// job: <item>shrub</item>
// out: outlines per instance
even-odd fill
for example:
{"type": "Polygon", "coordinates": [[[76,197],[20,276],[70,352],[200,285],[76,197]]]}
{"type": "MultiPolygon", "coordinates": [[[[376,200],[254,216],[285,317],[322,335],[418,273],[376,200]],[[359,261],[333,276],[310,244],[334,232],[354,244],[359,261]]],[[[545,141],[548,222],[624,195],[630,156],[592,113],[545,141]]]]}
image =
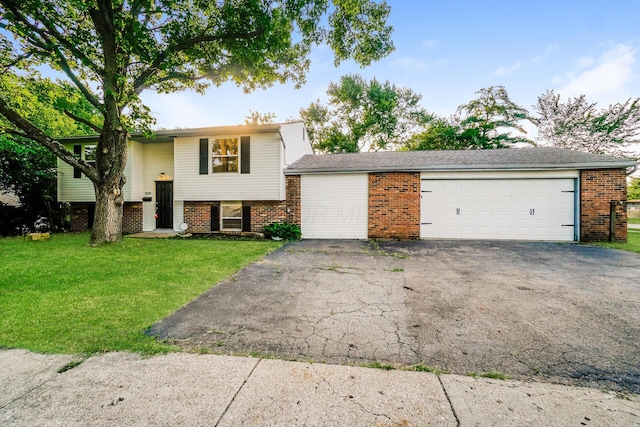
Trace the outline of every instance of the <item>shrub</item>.
{"type": "Polygon", "coordinates": [[[301,231],[299,226],[295,224],[283,222],[275,222],[264,226],[263,230],[266,237],[271,238],[281,239],[288,240],[299,240],[301,237],[301,231]]]}

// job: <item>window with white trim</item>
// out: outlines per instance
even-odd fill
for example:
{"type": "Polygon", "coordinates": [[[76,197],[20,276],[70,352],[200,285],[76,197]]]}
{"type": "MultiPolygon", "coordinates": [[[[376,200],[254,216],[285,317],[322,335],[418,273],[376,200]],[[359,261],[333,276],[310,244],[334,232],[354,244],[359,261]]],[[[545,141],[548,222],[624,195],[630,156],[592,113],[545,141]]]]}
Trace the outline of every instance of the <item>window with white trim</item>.
{"type": "Polygon", "coordinates": [[[239,155],[239,138],[235,137],[230,138],[220,138],[212,140],[212,173],[229,172],[238,172],[238,167],[239,163],[238,159],[239,155]]]}
{"type": "Polygon", "coordinates": [[[84,148],[84,158],[85,162],[95,167],[96,163],[97,145],[85,145],[84,148]]]}
{"type": "Polygon", "coordinates": [[[222,203],[220,208],[220,212],[221,230],[236,231],[242,231],[242,203],[234,202],[229,203],[222,203]]]}

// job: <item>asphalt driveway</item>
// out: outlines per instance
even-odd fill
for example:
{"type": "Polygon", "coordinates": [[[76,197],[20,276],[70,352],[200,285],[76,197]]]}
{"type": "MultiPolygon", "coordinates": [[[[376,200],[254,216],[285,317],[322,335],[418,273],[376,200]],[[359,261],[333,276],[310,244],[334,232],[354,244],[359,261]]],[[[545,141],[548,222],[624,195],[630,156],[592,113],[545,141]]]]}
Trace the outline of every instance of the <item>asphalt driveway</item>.
{"type": "Polygon", "coordinates": [[[601,248],[569,244],[501,242],[436,241],[388,242],[339,241],[303,241],[289,244],[243,270],[152,327],[148,333],[190,350],[265,355],[305,361],[351,364],[382,363],[400,365],[417,365],[458,374],[496,372],[520,379],[531,378],[573,384],[595,385],[640,393],[640,255],[601,248]]]}

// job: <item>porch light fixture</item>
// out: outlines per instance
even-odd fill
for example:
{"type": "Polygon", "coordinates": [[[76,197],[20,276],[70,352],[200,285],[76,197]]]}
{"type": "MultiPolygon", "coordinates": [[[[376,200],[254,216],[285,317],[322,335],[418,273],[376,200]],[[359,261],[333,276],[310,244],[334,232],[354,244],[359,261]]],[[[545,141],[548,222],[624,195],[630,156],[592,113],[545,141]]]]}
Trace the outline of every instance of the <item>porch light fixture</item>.
{"type": "Polygon", "coordinates": [[[163,172],[161,172],[159,176],[155,179],[158,181],[168,181],[172,180],[172,178],[171,176],[166,174],[163,172]]]}

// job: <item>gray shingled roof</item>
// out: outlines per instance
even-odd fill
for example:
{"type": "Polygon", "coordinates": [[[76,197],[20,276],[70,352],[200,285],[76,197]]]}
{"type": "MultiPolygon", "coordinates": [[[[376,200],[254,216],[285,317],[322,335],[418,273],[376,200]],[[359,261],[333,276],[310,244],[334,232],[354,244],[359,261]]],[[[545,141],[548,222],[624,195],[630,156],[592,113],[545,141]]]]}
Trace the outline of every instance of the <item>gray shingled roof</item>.
{"type": "Polygon", "coordinates": [[[513,170],[578,169],[626,168],[638,164],[633,160],[586,153],[551,147],[537,147],[533,148],[521,148],[486,150],[409,151],[359,153],[316,155],[305,155],[285,169],[285,174],[344,172],[405,171],[440,171],[463,170],[513,170]]]}

